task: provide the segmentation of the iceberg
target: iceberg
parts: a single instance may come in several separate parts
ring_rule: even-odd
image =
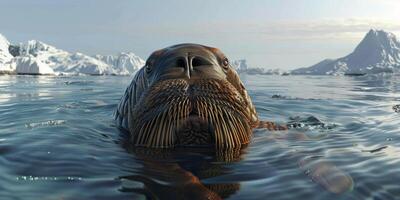
[[[145,61],[131,52],[127,53],[122,52],[115,56],[111,55],[104,56],[98,55],[92,57],[79,52],[71,53],[57,48],[37,40],[31,40],[25,43],[15,44],[11,44],[5,37],[0,34],[0,73],[13,74],[45,74],[68,75],[78,75],[82,74],[93,75],[133,75],[140,67],[144,66]]]
[[[132,74],[139,70],[141,67],[145,65],[145,61],[133,53],[132,52],[124,53],[126,52],[122,52],[117,55],[95,55],[94,57],[99,60],[100,60],[109,65],[114,66],[115,70],[117,70],[119,74]]]
[[[21,56],[13,58],[9,64],[10,68],[18,74],[42,75],[55,75],[55,74],[52,68],[35,57],[29,55],[27,56]]]
[[[10,43],[4,36],[0,34],[0,74],[3,73],[12,73],[12,69],[13,70],[8,63],[13,57],[9,52],[9,49]]]
[[[291,71],[292,74],[301,74],[324,75],[335,75],[358,74],[372,74],[385,72],[388,73],[399,72],[400,68],[400,43],[394,34],[380,30],[371,29],[351,54],[344,57],[336,59],[326,59],[310,67],[296,69]]]

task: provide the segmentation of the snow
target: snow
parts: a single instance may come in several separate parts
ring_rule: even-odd
[[[115,56],[108,55],[108,56],[97,55],[94,57],[89,56],[79,52],[71,53],[57,48],[37,40],[31,40],[25,43],[21,43],[10,47],[10,43],[5,37],[0,34],[0,73],[42,74],[78,75],[82,74],[95,75],[133,75],[140,67],[144,66],[144,60],[132,53],[121,53]]]
[[[132,74],[139,70],[141,67],[145,65],[145,61],[131,52],[125,53],[126,52],[122,52],[117,55],[95,55],[95,58],[115,67],[116,70],[121,74]]]
[[[9,65],[6,63],[8,62],[14,57],[10,54],[8,49],[10,44],[8,40],[2,35],[0,33],[0,73],[3,72],[9,72],[11,69]]]
[[[290,74],[286,71],[278,68],[274,69],[266,69],[264,72],[264,74],[273,75],[285,75]]]
[[[231,61],[231,66],[240,74],[247,74],[256,75],[254,74],[261,75],[282,75],[287,73],[286,71],[279,69],[266,69],[262,67],[249,67],[246,60],[245,59],[241,59],[239,60],[235,60]]]
[[[241,59],[239,60],[235,60],[231,62],[231,65],[238,73],[247,71],[248,67],[247,62],[245,59]]]
[[[293,70],[291,73],[296,74],[305,74],[328,75],[342,75],[348,73],[371,73],[392,72],[400,70],[400,43],[394,34],[380,30],[371,29],[352,53],[344,57],[333,60],[325,60],[310,67]]]
[[[10,66],[16,73],[21,74],[28,74],[47,75],[53,75],[55,74],[52,68],[47,65],[37,58],[33,56],[29,55],[25,56],[20,56],[16,57],[11,60]]]
[[[49,57],[56,64],[52,64],[55,71],[62,73],[78,74],[101,75],[124,75],[126,74],[121,74],[111,66],[101,61],[94,58],[78,52],[64,57]]]
[[[101,75],[105,75],[118,74],[116,70],[113,69],[113,67],[101,61],[94,58],[78,52],[72,54],[66,51],[58,49],[52,46],[36,40],[32,40],[24,44],[20,45],[20,55],[32,55],[38,58],[39,60],[53,68],[55,72],[59,73],[78,74]]]

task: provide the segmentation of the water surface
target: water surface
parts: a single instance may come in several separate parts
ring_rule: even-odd
[[[290,124],[296,127],[287,134],[295,136],[281,137],[267,131],[256,131],[251,145],[241,151],[215,155],[207,151],[175,151],[163,154],[139,150],[134,152],[125,147],[123,134],[115,127],[112,117],[115,108],[131,78],[110,76],[64,77],[30,76],[0,76],[0,199],[144,199],[157,195],[167,195],[179,192],[179,188],[175,184],[181,174],[175,170],[178,165],[182,170],[190,172],[201,180],[205,187],[214,190],[226,199],[332,199],[400,199],[400,115],[393,106],[400,104],[400,76],[335,77],[323,76],[241,76],[261,118]],[[317,157],[331,163],[352,177],[354,184],[351,190],[340,195],[332,193],[314,181],[298,163],[305,157]],[[307,138],[296,137],[296,133],[303,133]]]

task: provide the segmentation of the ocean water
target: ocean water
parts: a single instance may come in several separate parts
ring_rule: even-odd
[[[184,193],[212,191],[227,199],[400,199],[400,107],[400,76],[333,77],[329,76],[269,76],[243,75],[242,79],[257,108],[260,118],[291,125],[292,129],[287,132],[271,132],[264,130],[255,131],[252,143],[246,148],[240,150],[217,152],[202,150],[179,149],[166,152],[151,151],[144,149],[133,149],[127,144],[125,134],[115,127],[112,115],[126,87],[130,83],[131,77],[100,76],[68,77],[34,76],[0,76],[0,199],[74,199],[150,199],[156,197],[163,199],[177,198]],[[351,178],[352,183],[339,193],[332,191],[332,187],[340,186],[340,182],[324,184],[314,173],[313,168],[303,165],[311,159],[323,162]],[[195,187],[185,187],[183,183],[189,178],[202,182]]]

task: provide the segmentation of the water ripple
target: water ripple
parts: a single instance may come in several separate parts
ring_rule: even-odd
[[[26,129],[27,128],[31,128],[30,129],[39,127],[50,126],[55,126],[62,125],[66,123],[66,120],[48,120],[50,121],[40,122],[29,123],[25,124]]]
[[[114,126],[112,115],[126,87],[131,81],[131,77],[45,77],[23,76],[0,76],[0,199],[97,199],[143,199],[147,197],[178,194],[185,191],[179,181],[185,175],[197,177],[204,187],[228,199],[334,199],[398,199],[400,192],[398,184],[400,177],[400,130],[399,101],[400,79],[396,76],[334,77],[326,76],[242,76],[244,83],[255,104],[261,120],[270,120],[289,125],[290,131],[272,132],[265,130],[255,130],[252,142],[247,148],[226,154],[210,151],[178,150],[164,153],[141,150],[134,151],[126,147],[125,135]],[[347,176],[353,180],[352,191],[349,186]]]

